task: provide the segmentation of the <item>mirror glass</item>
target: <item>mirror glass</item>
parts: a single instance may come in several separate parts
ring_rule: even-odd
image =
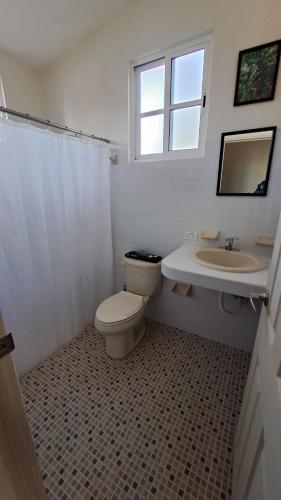
[[[256,196],[266,196],[269,178],[270,170],[276,127],[267,127],[269,128],[223,133],[222,135],[217,190],[217,195],[233,195]]]

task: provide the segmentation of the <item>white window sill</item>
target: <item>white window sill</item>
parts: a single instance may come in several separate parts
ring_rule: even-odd
[[[184,160],[201,158],[205,158],[205,148],[200,149],[188,150],[185,151],[181,150],[166,154],[161,154],[145,155],[139,158],[132,158],[129,154],[129,161],[133,163],[143,163],[155,161],[156,162],[163,161]]]

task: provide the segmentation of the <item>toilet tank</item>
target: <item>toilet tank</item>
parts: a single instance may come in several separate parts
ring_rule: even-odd
[[[151,296],[159,293],[161,286],[161,263],[152,263],[139,260],[135,259],[128,258],[124,256],[123,259],[125,279],[126,289],[129,292],[134,293],[138,295],[145,296]]]

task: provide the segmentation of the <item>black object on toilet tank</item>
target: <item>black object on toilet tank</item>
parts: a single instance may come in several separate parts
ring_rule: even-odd
[[[161,261],[162,259],[162,257],[161,256],[150,253],[143,250],[137,250],[133,251],[130,251],[125,254],[125,257],[133,259],[140,260],[152,263],[157,263]]]

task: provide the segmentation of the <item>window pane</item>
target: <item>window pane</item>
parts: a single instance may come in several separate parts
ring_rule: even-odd
[[[203,65],[204,65],[204,49],[203,49],[172,59],[172,73],[171,96],[171,100],[172,104],[176,104],[190,101],[200,99],[202,95]]]
[[[163,135],[164,115],[162,114],[155,115],[141,118],[141,155],[149,154],[162,153],[163,151]]]
[[[191,149],[198,148],[199,137],[200,115],[201,106],[194,106],[180,109],[178,109],[171,111],[170,116],[170,144],[169,149],[172,150]]]
[[[164,108],[164,98],[165,76],[165,66],[161,65],[151,69],[141,72],[141,113],[155,110]]]

